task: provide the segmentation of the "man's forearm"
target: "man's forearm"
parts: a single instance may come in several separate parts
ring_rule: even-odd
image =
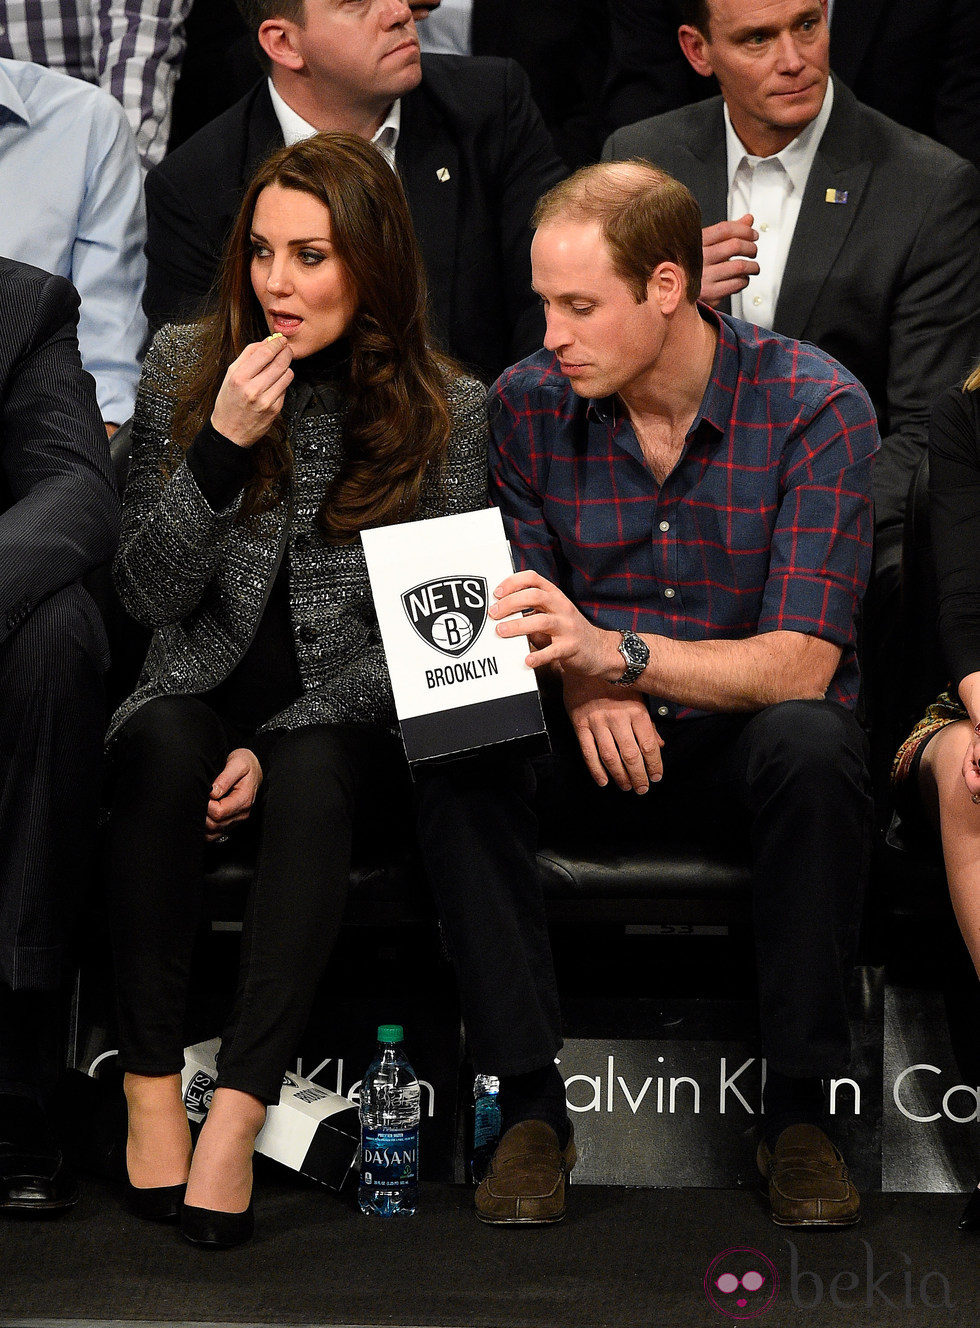
[[[736,641],[681,642],[648,632],[639,634],[650,650],[649,663],[634,686],[665,701],[708,711],[756,711],[777,702],[794,699],[822,699],[834,675],[841,653],[840,648],[825,640],[796,632],[776,631]],[[606,632],[604,680],[617,681],[624,671],[624,660],[619,651],[620,632]]]

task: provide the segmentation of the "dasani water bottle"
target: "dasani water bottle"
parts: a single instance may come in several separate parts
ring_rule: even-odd
[[[403,1029],[397,1025],[383,1025],[378,1028],[378,1052],[365,1074],[360,1090],[361,1164],[358,1200],[362,1213],[386,1216],[414,1214],[417,1204],[418,1184],[420,1093],[418,1081],[402,1049]]]

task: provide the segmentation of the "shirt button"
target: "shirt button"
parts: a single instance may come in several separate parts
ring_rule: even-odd
[[[664,591],[664,597],[670,599],[674,597],[676,592],[673,588],[668,587]]]
[[[666,532],[670,530],[670,525],[668,521],[661,521],[659,524],[659,528],[661,532]]]
[[[763,297],[759,295],[753,296],[753,305],[757,306],[761,305],[763,301]]]
[[[765,222],[761,222],[759,225],[760,232],[766,232],[769,228],[769,224]]]
[[[657,709],[658,716],[665,717],[669,715],[669,707],[666,705],[660,705]]]

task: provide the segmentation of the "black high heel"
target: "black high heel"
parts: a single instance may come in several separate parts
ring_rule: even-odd
[[[180,1213],[180,1233],[185,1240],[197,1246],[210,1249],[225,1249],[246,1243],[254,1234],[254,1212],[252,1200],[242,1213],[232,1213],[191,1206],[183,1204]]]
[[[143,1188],[133,1186],[127,1178],[126,1187],[127,1206],[130,1212],[141,1219],[160,1222],[175,1221],[179,1218],[186,1189],[186,1183],[170,1186],[147,1187]]]
[[[957,1225],[960,1231],[971,1231],[980,1230],[980,1187],[974,1189],[968,1200]]]

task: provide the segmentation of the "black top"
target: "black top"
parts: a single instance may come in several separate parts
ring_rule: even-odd
[[[288,544],[251,643],[229,676],[203,697],[220,715],[245,730],[255,730],[294,701],[304,691],[296,656],[289,600]],[[253,449],[240,447],[219,433],[208,421],[188,449],[187,464],[209,504],[217,511],[230,505],[252,477],[254,460]],[[336,410],[337,392],[348,375],[350,347],[344,339],[316,354],[292,364],[297,379],[309,381],[314,389],[303,416]]]
[[[980,390],[969,392],[951,388],[935,404],[930,419],[930,515],[940,601],[939,636],[955,687],[969,674],[980,670]]]

